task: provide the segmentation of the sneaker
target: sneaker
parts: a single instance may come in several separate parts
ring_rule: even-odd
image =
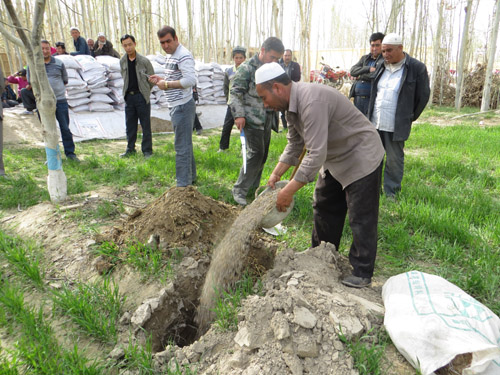
[[[246,206],[247,204],[247,202],[246,197],[241,194],[236,193],[233,188],[232,192],[233,200],[234,198],[235,202],[242,206]]]
[[[197,129],[196,132],[197,135],[202,135],[202,129]]]
[[[227,151],[227,149],[220,149],[216,152],[219,153],[223,153]]]
[[[143,152],[144,159],[148,159],[152,157],[153,155],[153,153],[149,152],[145,152],[144,154]]]
[[[22,111],[21,115],[32,115],[35,113],[32,111],[27,110],[23,112]]]
[[[121,154],[120,155],[121,158],[126,158],[130,157],[134,155],[136,155],[136,151],[131,151],[127,150],[125,153]]]
[[[76,162],[80,162],[80,159],[74,154],[70,154],[72,155],[68,155],[66,156],[68,160],[70,160]]]
[[[366,287],[371,285],[371,278],[365,278],[359,277],[352,275],[350,275],[342,280],[341,283],[349,287],[357,288],[361,288]]]

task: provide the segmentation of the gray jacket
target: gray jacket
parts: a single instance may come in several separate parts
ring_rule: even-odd
[[[153,67],[149,59],[138,53],[136,53],[136,65],[135,63],[138,85],[139,85],[139,89],[145,100],[148,104],[150,101],[150,96],[151,90],[154,85],[148,81],[148,77],[145,75],[153,75],[154,71]],[[120,60],[121,74],[123,78],[124,82],[123,91],[123,96],[125,96],[127,92],[129,83],[128,66],[128,56],[126,53]]]

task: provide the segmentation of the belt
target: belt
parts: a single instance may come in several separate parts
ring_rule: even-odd
[[[140,91],[129,91],[128,90],[127,95],[135,95],[140,93]]]

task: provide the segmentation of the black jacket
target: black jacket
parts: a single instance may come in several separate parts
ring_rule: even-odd
[[[367,65],[367,61],[371,56],[371,54],[368,54],[361,57],[361,58],[355,65],[351,67],[350,71],[350,75],[364,81],[371,81],[375,76],[376,72],[370,72],[371,67]],[[382,54],[379,54],[376,60],[375,67],[377,70],[383,62]],[[355,86],[358,81],[355,81],[350,90],[349,98],[353,97],[355,92]]]
[[[404,64],[401,84],[399,90],[395,119],[395,129],[393,137],[393,141],[406,141],[410,134],[412,122],[418,119],[428,102],[430,94],[429,78],[425,64],[405,53],[406,59]],[[377,94],[377,90],[378,82],[385,69],[385,65],[381,64],[375,73],[375,77],[372,83],[369,107],[368,112],[368,118],[371,119]]]
[[[290,79],[295,82],[296,82],[300,81],[301,77],[301,71],[300,66],[297,62],[291,61],[290,63],[291,67],[290,72]],[[285,70],[285,65],[283,59],[280,59],[279,63]]]

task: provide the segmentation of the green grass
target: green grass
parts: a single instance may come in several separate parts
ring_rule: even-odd
[[[18,276],[31,281],[37,288],[44,289],[44,271],[41,264],[41,255],[40,250],[34,245],[29,242],[8,235],[0,231],[0,259],[4,259],[9,265],[9,269]]]
[[[117,322],[120,316],[125,298],[119,295],[118,285],[112,285],[108,279],[103,279],[102,281],[91,283],[78,283],[72,288],[65,284],[60,290],[56,289],[52,289],[52,299],[55,312],[65,317],[69,317],[79,327],[85,332],[103,342],[108,343],[115,343],[117,336]]]
[[[360,375],[382,375],[386,372],[384,370],[388,365],[385,359],[385,349],[390,340],[389,336],[383,328],[376,329],[372,329],[359,338],[348,340],[340,328],[339,338],[346,346],[354,361],[354,368],[358,370]]]
[[[82,355],[75,343],[73,350],[67,350],[61,347],[50,324],[44,319],[43,308],[35,309],[25,304],[23,294],[17,286],[7,283],[0,274],[0,309],[4,309],[5,317],[5,324],[10,326],[11,330],[17,338],[15,350],[18,361],[17,370],[24,369],[23,373],[44,375],[63,374],[70,374],[93,375],[102,374],[100,365],[96,362],[91,362]],[[3,357],[2,362],[4,367],[12,366]]]
[[[250,295],[262,293],[262,284],[260,279],[256,279],[246,272],[239,281],[237,281],[232,289],[228,291],[217,291],[217,295],[214,310],[216,318],[215,319],[215,325],[222,331],[232,331],[236,330],[238,323],[237,315],[243,299]]]

